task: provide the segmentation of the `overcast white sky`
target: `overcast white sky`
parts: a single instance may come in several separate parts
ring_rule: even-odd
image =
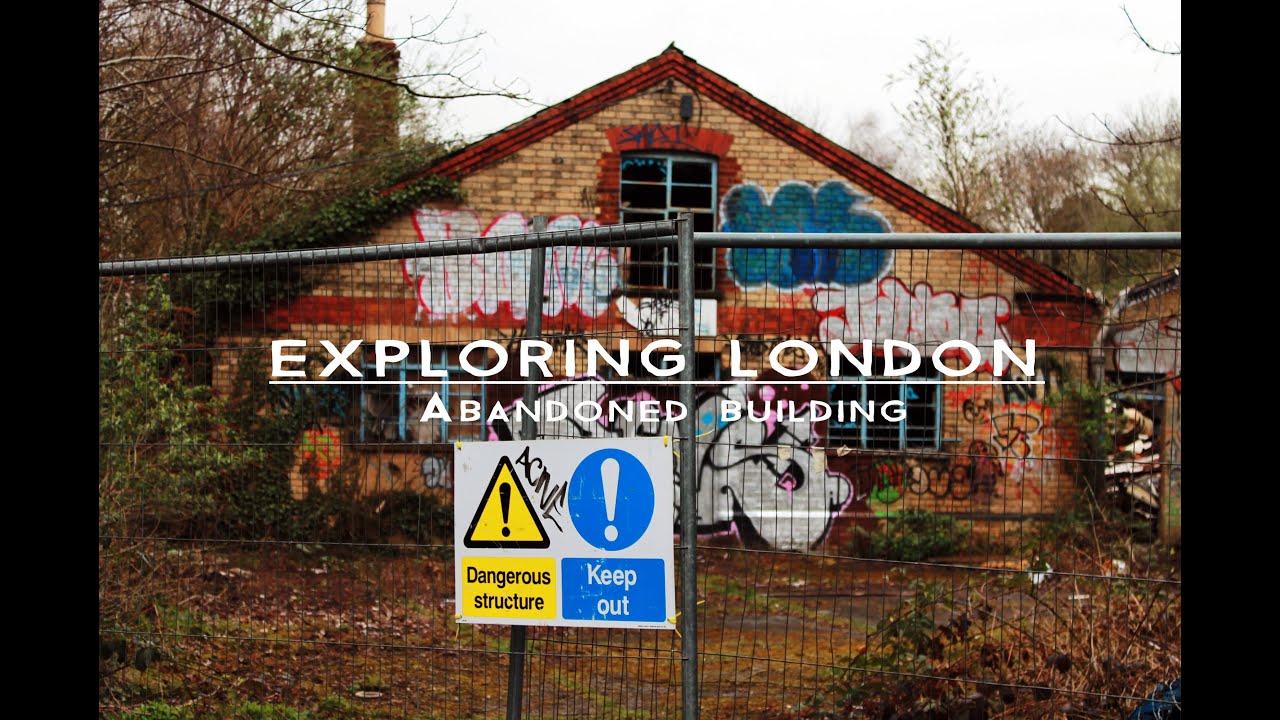
[[[1181,58],[1148,51],[1131,30],[1121,8],[1126,6],[1148,41],[1157,46],[1181,46],[1181,3],[1155,0],[1078,0],[1074,2],[1038,2],[1031,0],[856,2],[649,1],[628,3],[593,0],[518,1],[504,0],[458,0],[451,27],[485,32],[474,46],[480,53],[473,81],[511,83],[539,102],[554,104],[660,53],[671,41],[700,63],[838,141],[846,140],[848,121],[871,109],[890,127],[897,123],[892,104],[903,104],[906,91],[885,89],[888,74],[900,72],[913,57],[919,37],[951,38],[970,60],[970,69],[999,82],[1019,124],[1053,123],[1054,114],[1081,124],[1092,114],[1116,117],[1146,98],[1180,98]],[[496,99],[455,100],[450,109],[463,136],[472,141],[538,111],[537,106]],[[388,30],[394,35],[408,32],[409,17],[439,16],[448,7],[432,0],[388,0]]]

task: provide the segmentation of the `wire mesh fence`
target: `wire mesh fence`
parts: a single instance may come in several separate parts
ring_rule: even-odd
[[[1126,714],[1181,677],[1180,236],[805,236],[692,233],[687,264],[677,251],[681,221],[566,229],[552,219],[549,232],[444,242],[100,266],[99,713],[109,717],[277,717],[691,717],[871,717],[930,711],[933,717],[1111,717]],[[682,632],[564,627],[528,629],[516,708],[508,708],[511,628],[457,623],[453,567],[455,444],[532,438],[618,438],[648,435],[693,436],[692,451],[678,459],[672,526],[678,596],[696,610],[695,657]],[[532,429],[511,412],[529,387],[538,402],[657,404],[657,417],[541,418]],[[564,478],[526,478],[528,493],[550,523],[564,522]],[[536,338],[549,344],[552,378],[529,382],[520,372],[521,347]],[[1022,369],[1027,339],[1035,340],[1034,375]],[[1013,361],[997,354],[997,340],[1015,348]],[[673,382],[678,355],[689,383]],[[682,508],[695,529],[681,533]]]

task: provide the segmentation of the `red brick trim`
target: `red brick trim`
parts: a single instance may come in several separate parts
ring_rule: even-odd
[[[597,162],[600,169],[597,178],[597,199],[598,211],[595,216],[600,225],[608,225],[617,224],[620,219],[619,207],[620,199],[620,189],[619,184],[621,160],[621,152],[615,151],[606,151]]]
[[[734,139],[732,134],[699,127],[691,127],[686,124],[667,124],[654,123],[611,128],[605,131],[613,151],[622,152],[655,149],[679,150],[702,153],[720,157],[726,155]]]

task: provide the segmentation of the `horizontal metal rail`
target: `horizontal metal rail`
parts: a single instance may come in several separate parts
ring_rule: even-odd
[[[1179,249],[1181,245],[1181,232],[1040,233],[744,233],[704,232],[695,234],[695,245],[736,248],[800,246],[808,248],[891,249],[1098,249]]]
[[[367,261],[450,256],[562,246],[676,245],[675,221],[658,221],[575,230],[454,240],[217,255],[99,262],[99,277],[161,273],[185,273],[283,265],[352,263]],[[705,232],[694,234],[694,246],[736,248],[775,247],[870,249],[1181,249],[1181,232],[1137,233],[745,233]]]
[[[623,225],[602,226],[583,229],[503,236],[468,238],[455,240],[374,245],[365,245],[252,253],[112,261],[99,262],[99,277],[163,273],[185,273],[249,268],[279,265],[312,265],[464,255],[561,246],[607,246],[637,243],[647,244],[656,239],[675,244],[675,221],[653,221]]]

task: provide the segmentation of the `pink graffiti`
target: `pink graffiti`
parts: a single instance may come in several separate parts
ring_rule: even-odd
[[[420,311],[432,317],[459,315],[494,315],[506,304],[515,320],[523,320],[527,315],[527,293],[531,252],[524,250],[448,257],[408,259],[403,264],[405,280],[415,287]],[[597,247],[548,248],[545,267],[543,315],[551,318],[571,310],[595,319],[608,311],[613,290],[619,286],[620,274],[616,259],[610,249]],[[418,209],[412,217],[421,243],[479,237],[495,237],[525,233],[530,228],[526,217],[518,212],[501,213],[482,232],[478,215],[472,210]],[[548,231],[575,230],[598,226],[594,220],[571,215],[560,215],[549,221]]]
[[[898,278],[882,279],[878,284],[815,291],[812,302],[819,315],[818,336],[824,342],[836,338],[854,346],[867,339],[878,345],[885,339],[895,339],[915,345],[924,353],[929,353],[940,344],[952,340],[965,340],[980,350],[984,361],[980,368],[992,371],[995,339],[1010,340],[1004,326],[1011,317],[1010,303],[1006,298],[996,295],[968,297],[951,292],[934,293],[929,283],[919,282],[912,291]],[[967,361],[971,360],[964,351],[956,350],[945,354],[961,356]],[[1003,372],[1004,361],[996,370]]]

